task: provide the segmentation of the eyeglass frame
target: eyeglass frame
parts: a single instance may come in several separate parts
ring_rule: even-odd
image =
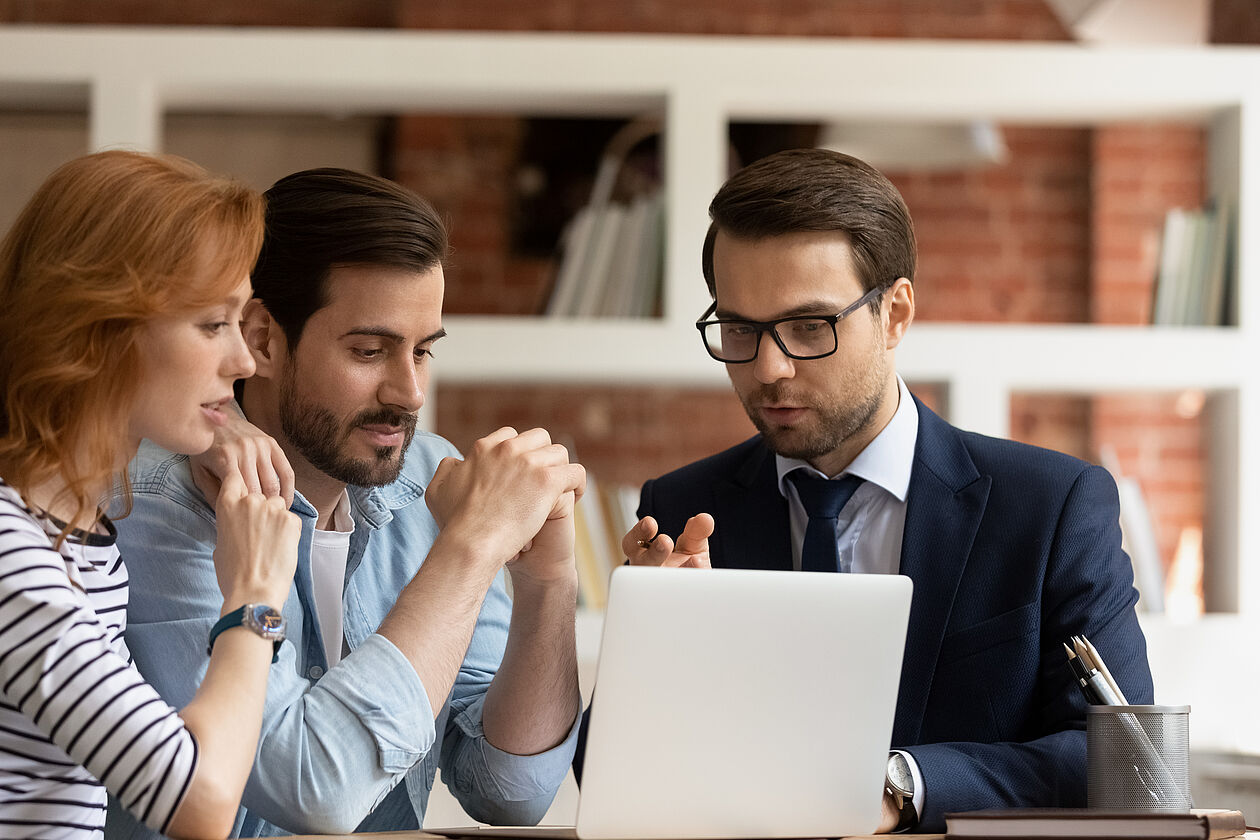
[[[701,335],[702,343],[710,357],[724,364],[746,364],[755,361],[759,354],[763,335],[768,332],[780,350],[787,357],[801,362],[826,358],[838,352],[839,345],[837,325],[854,312],[878,298],[895,284],[891,284],[873,288],[835,315],[804,315],[790,316],[763,322],[745,319],[706,319],[716,312],[716,299],[694,324]],[[819,355],[803,356],[790,352],[776,330],[779,324],[804,320],[822,320],[830,324],[833,334],[834,346],[829,352]],[[716,356],[704,335],[705,327],[730,323],[749,325],[758,331],[753,355],[748,359],[736,361],[725,360]]]

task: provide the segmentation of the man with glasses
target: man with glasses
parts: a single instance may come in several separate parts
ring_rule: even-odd
[[[722,364],[759,434],[742,444],[644,484],[638,522],[622,542],[631,563],[908,575],[914,590],[890,755],[882,830],[944,831],[944,813],[990,807],[1085,805],[1085,705],[1067,664],[1062,644],[1077,633],[1091,638],[1131,703],[1150,703],[1153,692],[1143,636],[1137,622],[1131,564],[1121,549],[1116,487],[1106,471],[1065,455],[955,429],[914,398],[895,370],[895,352],[914,318],[916,246],[909,211],[892,183],[860,160],[825,150],[797,150],[766,157],[732,176],[712,201],[701,262],[713,302],[697,324],[707,353]]]

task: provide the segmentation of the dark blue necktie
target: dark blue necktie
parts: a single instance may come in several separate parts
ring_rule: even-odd
[[[845,572],[849,571],[848,563],[841,567],[836,532],[838,515],[864,480],[858,476],[846,475],[834,480],[825,479],[801,469],[790,473],[788,477],[794,484],[808,517],[808,521],[801,554],[801,570],[808,571]]]

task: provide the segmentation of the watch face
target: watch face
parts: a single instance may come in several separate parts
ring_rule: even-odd
[[[894,753],[889,758],[887,768],[888,781],[902,791],[908,793],[913,793],[913,778],[905,757],[898,753]]]
[[[255,605],[248,615],[251,624],[263,635],[278,641],[283,639],[285,635],[285,620],[279,612],[265,605]]]

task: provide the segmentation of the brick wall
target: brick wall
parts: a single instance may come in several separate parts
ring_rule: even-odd
[[[526,4],[513,0],[425,0],[355,0],[351,2],[296,0],[221,0],[215,3],[176,3],[149,0],[0,0],[0,21],[31,23],[71,23],[376,27],[506,31],[657,32],[693,34],[728,34],[863,37],[1065,40],[1069,36],[1056,18],[1040,0],[753,0],[638,0],[554,0]]]
[[[907,196],[921,239],[919,297],[922,320],[1141,323],[1148,319],[1151,280],[1162,214],[1169,206],[1198,204],[1202,191],[1202,134],[1182,126],[1119,126],[1093,130],[1006,126],[1011,162],[1003,167],[957,174],[889,173]],[[408,27],[434,29],[647,32],[707,34],[1068,40],[1070,35],[1040,0],[644,0],[552,0],[531,4],[502,0],[358,1],[354,3],[312,3],[295,0],[227,0],[214,4],[173,4],[150,0],[0,0],[0,22]],[[437,428],[461,446],[502,424],[548,426],[606,480],[634,482],[719,449],[752,432],[733,394],[671,389],[566,386],[550,388],[495,385],[439,387]],[[466,115],[401,116],[395,120],[394,154],[385,171],[434,200],[451,224],[453,249],[447,307],[452,312],[533,312],[545,296],[551,263],[507,248],[522,131],[519,120]],[[1202,521],[1202,430],[1192,410],[1176,410],[1177,395],[1107,396],[1024,394],[1012,401],[1012,436],[1094,459],[1100,443],[1116,444],[1124,471],[1139,477],[1157,518],[1166,561],[1182,525]],[[1260,43],[1260,20],[1254,0],[1214,0],[1213,41]],[[948,398],[937,389],[919,387],[938,406]]]
[[[165,0],[0,0],[0,22],[54,24],[178,25],[336,27],[391,27],[395,25],[399,0],[354,0],[350,2],[332,2],[324,0],[217,0],[213,3],[171,2]]]
[[[1206,143],[1203,129],[1193,126],[1160,124],[1102,126],[1092,132],[1092,253],[1089,273],[1092,322],[1111,324],[1141,324],[1150,322],[1154,280],[1159,252],[1159,239],[1165,213],[1173,207],[1196,208],[1204,202],[1204,158]]]
[[[920,252],[916,287],[917,319],[951,321],[1080,322],[1088,320],[1089,305],[1090,167],[1090,133],[1085,129],[1003,127],[1010,158],[1005,164],[956,173],[913,174],[892,171],[887,173],[902,193],[914,219]]]
[[[1182,125],[1148,124],[1110,126],[1093,131],[1091,297],[1094,322],[1113,324],[1149,324],[1160,233],[1165,212],[1172,207],[1198,208],[1205,200],[1205,138],[1202,128]],[[1201,405],[1192,394],[1102,395],[1091,401],[1089,432],[1092,453],[1105,444],[1115,449],[1123,472],[1138,479],[1154,520],[1162,560],[1170,564],[1183,528],[1202,527],[1204,510],[1204,429],[1200,415]]]
[[[695,389],[568,385],[543,388],[502,383],[491,386],[439,386],[436,396],[436,428],[464,451],[478,437],[507,424],[519,430],[539,426],[546,428],[557,442],[565,444],[600,481],[636,485],[703,455],[711,454],[750,437],[755,431],[731,388]]]
[[[390,176],[434,202],[448,224],[451,242],[445,310],[450,313],[531,314],[541,310],[549,287],[553,267],[551,259],[516,254],[509,246],[519,149],[524,127],[522,119],[510,117],[446,115],[403,115],[396,119]]]
[[[710,34],[916,38],[914,37],[1063,40],[1068,37],[1058,19],[1038,0],[892,0],[714,0],[643,0],[631,4],[618,0],[551,0],[545,3],[524,4],[511,0],[486,0],[472,5],[462,0],[433,0],[423,3],[405,3],[400,6],[399,24],[413,28]]]
[[[1096,452],[1104,445],[1114,448],[1124,474],[1138,477],[1154,521],[1161,558],[1167,566],[1171,561],[1183,528],[1202,527],[1204,516],[1204,477],[1205,457],[1202,403],[1197,393],[1112,396],[1099,396],[1090,401],[1091,450]]]
[[[1219,44],[1260,44],[1260,5],[1254,0],[1213,0],[1209,28],[1209,42]]]

